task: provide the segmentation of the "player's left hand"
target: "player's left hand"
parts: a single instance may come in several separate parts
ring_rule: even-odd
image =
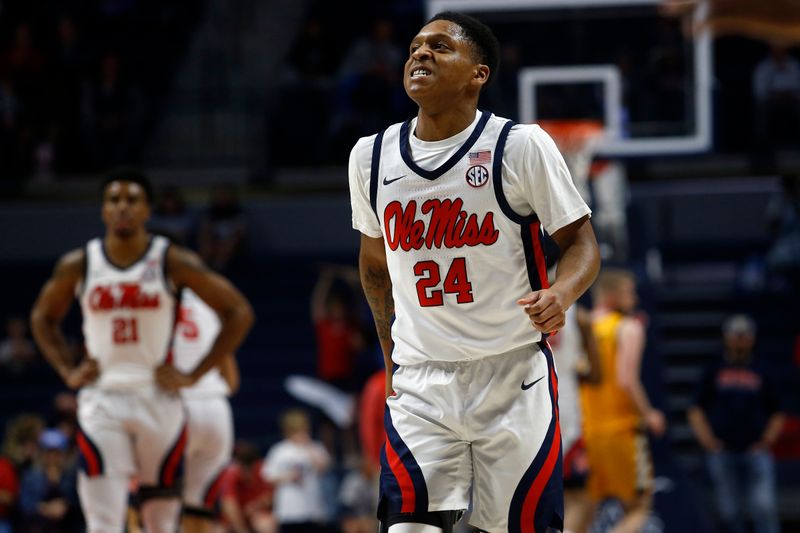
[[[528,316],[534,328],[543,333],[552,333],[557,331],[564,327],[567,307],[558,292],[551,289],[545,289],[532,292],[517,301],[518,305],[523,306],[523,310]]]
[[[191,376],[180,371],[173,366],[168,364],[162,364],[155,370],[156,383],[163,389],[168,392],[176,392],[182,388],[192,386],[194,382]]]

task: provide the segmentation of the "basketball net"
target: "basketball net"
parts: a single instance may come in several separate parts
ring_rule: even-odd
[[[553,139],[564,158],[574,183],[584,200],[588,202],[589,196],[588,182],[591,172],[593,159],[600,142],[603,138],[604,130],[602,122],[591,120],[568,120],[541,120],[537,122]]]

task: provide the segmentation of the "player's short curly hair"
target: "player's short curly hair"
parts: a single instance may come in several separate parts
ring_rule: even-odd
[[[496,36],[488,26],[476,18],[463,13],[448,11],[444,11],[433,16],[428,23],[438,20],[443,20],[451,22],[459,26],[463,31],[466,37],[472,44],[479,62],[488,66],[490,71],[489,77],[484,87],[488,86],[495,78],[499,70],[500,58],[500,46]]]
[[[120,168],[112,170],[103,180],[100,187],[101,194],[103,194],[107,186],[114,181],[125,181],[135,183],[142,187],[145,193],[147,203],[151,205],[154,203],[154,190],[150,181],[145,172],[140,169],[133,167],[128,168]]]

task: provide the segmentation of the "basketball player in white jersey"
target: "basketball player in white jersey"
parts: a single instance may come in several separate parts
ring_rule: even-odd
[[[138,171],[121,171],[108,176],[103,187],[102,218],[107,229],[104,236],[62,256],[35,303],[31,315],[32,330],[41,351],[70,388],[78,389],[78,443],[83,468],[78,481],[79,494],[89,533],[122,533],[128,500],[128,481],[134,475],[138,480],[142,520],[148,533],[174,533],[181,510],[178,487],[186,441],[186,416],[177,389],[196,383],[207,371],[219,365],[222,359],[237,349],[252,325],[253,315],[248,302],[229,281],[206,268],[194,253],[170,244],[166,238],[149,234],[145,228],[152,200],[151,189],[145,176]],[[189,287],[218,314],[222,327],[207,355],[187,374],[171,365],[171,348],[179,289]],[[74,367],[60,325],[75,298],[80,301],[87,357]]]
[[[496,72],[499,45],[491,30],[474,18],[458,13],[443,13],[435,16],[412,40],[403,76],[405,91],[420,106],[416,118],[359,140],[351,152],[349,175],[354,228],[362,233],[359,259],[362,282],[372,310],[385,357],[387,372],[386,442],[382,458],[380,517],[383,530],[392,533],[439,533],[450,530],[460,514],[472,502],[471,524],[488,532],[537,532],[562,527],[561,435],[558,421],[556,376],[546,335],[563,327],[566,309],[588,288],[599,269],[599,255],[586,204],[582,201],[552,140],[536,125],[518,125],[477,108],[480,91]],[[545,229],[562,250],[555,280],[548,288],[541,238]]]
[[[211,369],[193,386],[180,389],[188,417],[188,432],[183,483],[183,531],[195,533],[211,533],[214,529],[216,506],[220,492],[223,472],[230,462],[233,445],[233,419],[228,397],[239,387],[239,372],[235,357],[231,355],[223,359],[219,367]],[[190,289],[182,290],[173,348],[175,368],[189,373],[202,359],[210,348],[220,329],[220,322],[215,312]]]
[[[583,533],[587,531],[593,510],[593,505],[586,490],[586,482],[589,466],[582,437],[579,383],[584,383],[588,385],[599,383],[601,378],[599,352],[592,331],[591,317],[588,310],[576,303],[567,310],[564,327],[555,335],[548,339],[554,354],[559,383],[558,400],[562,439],[565,516],[564,525],[564,533]]]

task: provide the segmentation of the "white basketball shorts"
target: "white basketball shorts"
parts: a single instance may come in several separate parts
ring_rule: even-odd
[[[382,455],[380,519],[403,513],[467,509],[472,504],[471,525],[492,533],[515,532],[544,533],[549,526],[561,530],[563,515],[561,440],[557,406],[557,380],[551,352],[545,341],[504,354],[463,362],[433,362],[396,367],[393,377],[394,396],[388,398],[385,419],[387,439]]]
[[[163,489],[176,489],[182,475],[183,457],[187,442],[186,417],[181,398],[152,386],[133,391],[111,391],[88,387],[82,389],[78,396],[78,417],[79,431],[77,437],[81,467],[88,477],[110,475],[129,477],[135,475],[141,487],[153,487]]]
[[[222,474],[230,462],[233,445],[233,421],[229,400],[224,396],[208,396],[210,397],[184,398],[188,416],[189,435],[185,461],[185,471],[183,493],[184,506],[193,512],[200,511],[213,513],[220,493]]]

